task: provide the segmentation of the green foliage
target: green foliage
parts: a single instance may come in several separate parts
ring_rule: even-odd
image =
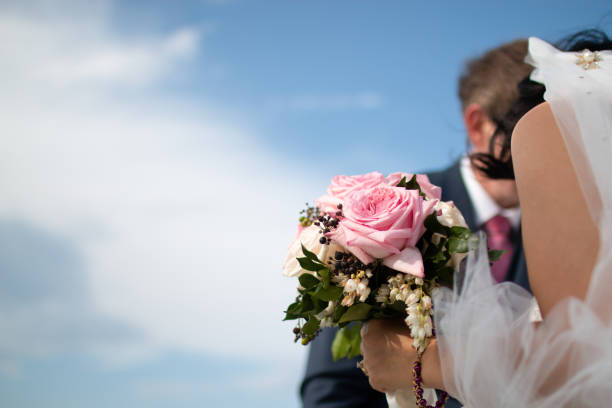
[[[302,310],[302,306],[301,302],[294,302],[289,306],[285,312],[285,318],[282,320],[294,320],[300,318],[301,310]]]
[[[322,284],[316,287],[315,291],[311,292],[312,297],[317,298],[321,300],[326,302],[333,301],[339,301],[343,294],[343,289],[337,286],[329,285],[325,288]]]
[[[403,187],[409,190],[418,190],[419,194],[420,195],[424,198],[427,198],[426,197],[417,181],[416,175],[412,175],[414,176],[408,181],[407,182],[406,177],[402,177],[402,178],[398,184],[397,187]]]
[[[451,235],[450,228],[443,225],[439,222],[435,213],[433,213],[426,217],[424,224],[430,237],[434,233],[438,233],[447,237]]]
[[[306,294],[302,295],[301,303],[302,305],[302,309],[300,312],[304,317],[304,314],[313,310],[314,308],[314,303],[310,295],[306,293]]]
[[[306,323],[302,328],[303,333],[308,335],[312,335],[313,334],[318,330],[320,326],[320,322],[315,316],[311,316]]]
[[[367,319],[369,311],[372,309],[372,305],[365,303],[356,303],[348,308],[348,309],[342,316],[339,321],[340,323],[347,322],[365,320]]]
[[[297,259],[301,267],[306,270],[314,272],[321,268],[321,265],[320,265],[305,257],[301,257]]]
[[[489,258],[490,262],[494,262],[500,259],[501,257],[505,252],[504,250],[489,250],[488,253]]]
[[[301,275],[300,275],[298,279],[301,286],[307,290],[311,290],[312,289],[319,284],[320,280],[314,276],[310,274],[305,273]]]
[[[302,251],[306,258],[321,263],[316,255],[310,251],[306,249],[304,245],[302,243],[301,247]]]
[[[361,355],[360,348],[361,339],[360,332],[362,325],[361,323],[356,323],[343,328],[342,328],[337,332],[332,344],[332,354],[334,361],[344,357],[351,358]]]
[[[316,272],[322,269],[327,269],[326,265],[321,261],[318,258],[315,254],[305,248],[302,243],[301,249],[305,256],[297,258],[299,263],[302,268],[308,271]]]
[[[324,288],[328,288],[330,281],[330,273],[329,269],[325,268],[324,269],[320,269],[316,271],[317,274],[320,278]]]

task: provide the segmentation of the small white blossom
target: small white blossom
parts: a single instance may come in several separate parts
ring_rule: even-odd
[[[332,327],[333,325],[333,319],[330,317],[325,317],[320,320],[320,328]]]
[[[336,301],[329,301],[327,307],[319,313],[315,315],[320,321],[320,327],[324,328],[325,327],[330,327],[333,325],[333,321],[332,317],[335,311],[336,307]]]
[[[411,305],[416,304],[418,301],[419,303],[419,296],[417,292],[413,292],[406,298],[405,302],[406,304]]]
[[[355,292],[351,292],[350,294],[346,295],[343,299],[341,303],[342,306],[349,307],[353,305],[355,298]]]
[[[345,284],[344,287],[344,292],[346,293],[350,293],[356,291],[358,283],[355,279],[348,279]]]
[[[368,286],[368,280],[364,278],[357,286],[357,291],[356,289],[357,294],[361,297],[359,297],[360,302],[365,302],[371,292],[371,290]]]
[[[377,303],[380,303],[384,304],[389,303],[390,289],[388,284],[382,284],[379,288],[376,295],[375,299]]]
[[[344,287],[349,278],[346,274],[340,272],[336,275],[332,276],[331,281],[339,286]]]
[[[463,227],[467,227],[467,225],[462,214],[461,213],[452,201],[445,202],[439,201],[436,205],[435,210],[437,215],[437,219],[440,224],[448,227],[459,226]]]

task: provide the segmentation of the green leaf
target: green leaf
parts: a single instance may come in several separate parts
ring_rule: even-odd
[[[488,253],[489,258],[490,262],[494,262],[500,259],[501,257],[505,252],[504,250],[489,250]]]
[[[313,275],[305,273],[301,275],[300,275],[298,279],[301,286],[309,290],[313,288],[317,285],[319,284],[320,280]]]
[[[310,259],[309,259],[305,257],[301,257],[297,259],[301,267],[306,270],[315,272],[324,267],[324,265],[316,263]]]
[[[328,305],[328,301],[324,301],[314,296],[313,295],[313,300],[314,308],[312,312],[313,314],[317,314],[324,310]]]
[[[443,225],[439,222],[435,213],[435,212],[425,218],[424,224],[427,230],[434,233],[439,233],[445,236],[450,236],[451,229]]]
[[[315,261],[320,263],[322,262],[318,259],[317,255],[306,249],[304,245],[302,243],[301,245],[302,251],[306,258],[311,259],[309,260]]]
[[[415,189],[420,191],[420,186],[417,181],[416,175],[412,175],[414,176],[407,182],[405,182],[405,187],[405,188],[410,189]],[[405,177],[402,179],[405,181]]]
[[[432,266],[437,265],[443,265],[447,263],[449,258],[450,258],[450,254],[445,249],[444,244],[439,247],[433,245],[428,248],[423,258],[426,265],[426,270],[429,270]]]
[[[407,177],[403,176],[399,183],[398,182],[397,187],[407,187],[407,183],[406,178]]]
[[[328,287],[330,282],[330,278],[329,273],[330,275],[329,269],[325,268],[324,268],[316,271],[317,275],[320,277],[324,287],[326,288]]]
[[[388,308],[390,308],[398,312],[405,313],[406,309],[406,304],[402,301],[396,301],[393,303],[388,305]]]
[[[468,252],[469,248],[468,243],[468,239],[466,238],[460,238],[455,236],[451,236],[448,241],[448,247],[450,252],[453,253],[463,253]]]
[[[328,302],[332,300],[337,301],[341,298],[343,293],[343,289],[337,286],[333,285],[329,285],[328,287],[318,286],[314,292],[311,292],[311,295],[315,298]]]
[[[337,306],[334,312],[333,319],[334,323],[338,323],[343,314],[346,312],[347,308],[347,307],[341,305],[337,305]]]
[[[313,310],[314,306],[313,300],[312,299],[310,295],[306,293],[302,295],[302,299],[301,303],[302,305],[301,313],[303,317],[305,313]]]
[[[444,267],[437,271],[437,275],[439,283],[444,286],[451,287],[453,286],[454,270],[452,267]]]
[[[334,361],[344,357],[350,358],[355,357],[361,354],[360,349],[361,338],[360,333],[362,323],[357,323],[341,329],[337,332],[332,344],[331,350]]]
[[[368,316],[368,314],[372,306],[368,304],[364,303],[358,303],[348,308],[348,309],[342,316],[339,321],[341,323],[345,322],[365,320]]]
[[[469,239],[472,234],[473,234],[471,230],[467,228],[458,226],[455,226],[450,228],[450,232],[451,236],[454,236],[458,238],[465,239]]]
[[[315,316],[311,316],[304,326],[302,328],[303,333],[307,335],[311,335],[315,333],[319,328],[320,326],[320,322]]]
[[[301,317],[302,306],[302,302],[295,302],[288,307],[285,313],[285,318],[282,320],[293,320]]]
[[[402,178],[398,184],[397,187],[403,187],[409,190],[418,190],[420,197],[421,195],[424,199],[426,196],[423,192],[417,180],[416,174],[412,176],[412,178],[408,181],[407,182],[405,177],[402,177]]]

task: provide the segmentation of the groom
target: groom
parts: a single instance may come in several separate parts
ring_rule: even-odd
[[[442,201],[452,200],[462,212],[470,229],[483,229],[487,232],[490,248],[506,250],[500,261],[495,263],[492,272],[495,279],[513,281],[528,289],[525,261],[520,238],[520,214],[517,191],[513,180],[489,180],[474,170],[467,156],[462,158],[443,171],[429,173],[430,181],[443,189]],[[518,97],[517,83],[529,74],[531,67],[523,62],[527,51],[527,41],[516,40],[488,51],[480,57],[468,61],[458,84],[465,128],[473,152],[489,152],[489,145],[497,124]],[[371,388],[367,378],[355,365],[360,358],[339,360],[333,363],[330,350],[336,329],[326,329],[311,343],[306,372],[300,390],[304,408],[370,408],[387,407],[385,396]],[[453,408],[462,406],[455,400],[449,400],[446,407]]]

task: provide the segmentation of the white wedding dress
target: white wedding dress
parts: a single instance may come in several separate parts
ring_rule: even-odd
[[[612,52],[602,51],[598,69],[586,69],[576,64],[576,53],[562,53],[542,40],[530,38],[528,61],[536,68],[530,78],[546,86],[545,99],[549,104],[562,134],[587,202],[595,204],[600,197],[603,207],[590,204],[589,210],[599,229],[601,246],[585,301],[568,299],[556,305],[537,329],[532,322],[533,296],[513,283],[495,284],[491,278],[485,246],[475,249],[469,258],[461,296],[450,290],[439,290],[435,297],[437,334],[445,384],[450,385],[450,393],[470,408],[507,407],[607,407],[612,405]],[[558,370],[550,377],[559,363],[568,364],[561,378]],[[555,385],[542,394],[543,385],[552,381]],[[569,214],[567,219],[559,222],[572,222]]]

